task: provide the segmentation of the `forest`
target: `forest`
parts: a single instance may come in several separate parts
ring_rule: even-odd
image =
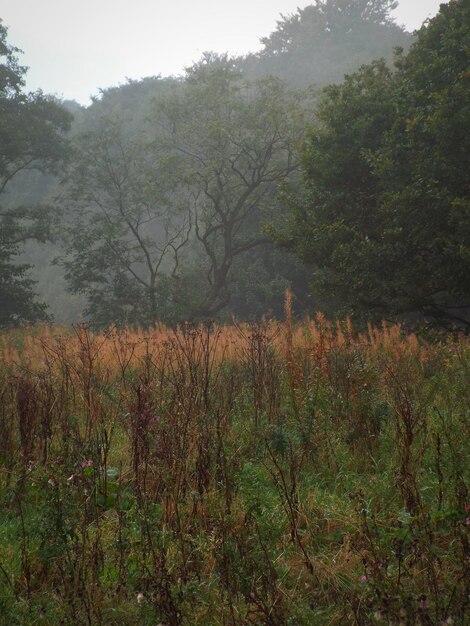
[[[239,57],[208,51],[181,76],[151,76],[102,90],[88,106],[26,88],[27,69],[0,18],[0,625],[208,625],[439,625],[468,623],[470,588],[470,513],[468,449],[470,398],[470,1],[451,0],[412,34],[393,21],[394,0],[319,0],[280,19],[258,52]]]
[[[262,51],[239,59],[208,52],[180,78],[151,77],[107,89],[88,108],[24,90],[24,69],[2,25],[0,217],[2,221],[0,304],[0,327],[41,320],[73,323],[82,319],[97,329],[113,324],[133,326],[210,319],[260,320],[263,315],[280,316],[285,288],[293,289],[295,312],[300,316],[321,310],[329,316],[376,322],[384,320],[468,328],[469,279],[468,126],[468,18],[466,3],[452,3],[414,37],[395,25],[389,14],[395,3],[383,0],[329,0],[302,9],[278,22],[277,30],[263,40]]]

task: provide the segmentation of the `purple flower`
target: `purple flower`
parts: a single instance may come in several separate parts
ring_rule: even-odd
[[[360,584],[364,584],[366,583],[368,579],[366,575],[364,575],[360,577],[359,582]]]
[[[89,467],[93,467],[93,461],[89,459],[81,462],[81,467],[84,469]]]

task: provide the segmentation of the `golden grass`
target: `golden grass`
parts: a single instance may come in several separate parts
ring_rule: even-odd
[[[185,325],[172,329],[159,324],[150,329],[113,328],[95,333],[83,325],[73,327],[49,326],[40,326],[25,330],[5,332],[0,338],[0,363],[7,367],[18,367],[37,373],[43,369],[58,366],[63,362],[80,371],[86,362],[96,371],[118,374],[121,368],[140,367],[146,359],[170,366],[172,348],[187,342],[192,345],[196,351],[204,349],[204,342],[208,342],[214,362],[219,363],[223,360],[239,363],[254,331],[254,325],[242,324],[199,326]],[[331,323],[319,313],[314,320],[309,318],[293,325],[290,319],[285,322],[269,321],[259,325],[268,341],[286,359],[286,364],[293,367],[297,356],[311,357],[314,363],[321,366],[326,356],[333,351],[349,345],[362,348],[369,352],[377,354],[387,352],[410,355],[425,361],[429,346],[419,341],[415,334],[405,334],[401,326],[383,324],[381,328],[369,326],[368,332],[356,333],[350,321]]]

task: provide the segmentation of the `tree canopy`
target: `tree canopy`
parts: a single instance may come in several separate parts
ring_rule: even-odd
[[[325,88],[317,113],[317,120],[308,133],[302,156],[304,186],[301,196],[292,193],[289,200],[292,210],[286,224],[277,232],[278,240],[315,266],[313,280],[315,287],[339,303],[343,309],[369,316],[385,316],[414,311],[448,324],[454,321],[466,323],[458,311],[467,306],[470,295],[469,200],[470,180],[468,128],[470,124],[470,12],[468,1],[456,0],[441,6],[440,13],[419,31],[417,41],[406,56],[398,55],[394,73],[382,62],[376,62],[347,77],[341,85]]]
[[[315,0],[315,2],[291,15],[283,16],[272,34],[262,39],[263,48],[260,53],[248,56],[244,63],[247,73],[257,77],[268,74],[278,76],[295,88],[313,84],[319,86],[341,81],[346,73],[354,71],[361,65],[383,57],[392,62],[394,48],[398,46],[406,48],[411,44],[411,36],[395,23],[391,16],[391,12],[398,4],[392,0]]]
[[[298,165],[297,151],[306,121],[306,111],[301,94],[290,93],[278,79],[270,78],[253,82],[244,81],[232,59],[209,55],[189,70],[186,82],[173,92],[160,104],[157,117],[166,129],[169,146],[179,157],[180,170],[184,176],[193,199],[194,230],[195,242],[202,256],[201,265],[206,275],[201,285],[201,299],[195,311],[198,315],[211,316],[231,303],[231,275],[236,259],[267,241],[260,228],[272,207],[276,189],[280,182],[291,175]]]
[[[44,317],[44,307],[34,301],[31,279],[27,275],[28,267],[15,262],[15,258],[21,250],[22,245],[29,239],[45,240],[49,236],[50,211],[47,207],[13,206],[8,196],[9,185],[22,172],[35,170],[42,173],[55,172],[59,163],[65,157],[66,145],[63,135],[70,125],[70,115],[53,99],[40,93],[24,93],[24,76],[27,69],[19,65],[17,56],[20,51],[7,43],[7,30],[0,20],[0,327],[21,321],[32,321]]]
[[[130,130],[131,125],[122,111],[100,112],[95,119],[93,128],[74,137],[72,164],[68,171],[68,192],[63,202],[68,206],[67,242],[69,253],[65,261],[66,275],[72,292],[85,294],[88,299],[87,313],[96,325],[105,325],[113,322],[150,324],[164,315],[161,299],[162,277],[176,272],[179,262],[179,251],[187,243],[191,222],[190,209],[179,200],[181,185],[171,157],[155,144],[150,128],[140,127]]]
[[[111,111],[98,106],[86,130],[74,138],[74,150],[68,174],[68,254],[64,262],[70,289],[88,296],[88,317],[98,326],[113,322],[149,324],[159,319],[171,320],[214,316],[229,304],[234,293],[233,272],[239,259],[268,240],[261,227],[273,205],[277,186],[297,168],[296,151],[306,122],[300,94],[289,93],[278,79],[271,78],[251,83],[243,80],[235,62],[226,56],[206,55],[201,62],[188,69],[185,81],[169,83],[157,96],[145,116],[131,115],[127,107],[116,107]]]
[[[264,39],[262,52],[238,58],[207,53],[180,78],[149,77],[106,89],[86,108],[70,102],[62,105],[76,116],[69,139],[73,145],[65,178],[54,176],[68,147],[64,137],[69,118],[52,97],[24,93],[24,69],[17,62],[18,51],[4,43],[3,106],[0,127],[6,142],[0,169],[6,186],[0,197],[3,240],[1,254],[5,294],[16,313],[5,314],[5,324],[43,317],[45,311],[34,302],[32,276],[40,280],[41,296],[51,302],[59,320],[73,321],[86,300],[85,317],[96,325],[139,323],[219,316],[258,317],[269,311],[281,314],[283,290],[293,286],[299,306],[304,313],[311,301],[324,308],[326,303],[317,288],[309,296],[306,281],[316,257],[300,239],[287,248],[275,247],[266,235],[266,226],[279,212],[278,188],[299,185],[299,147],[309,121],[317,115],[318,145],[303,149],[304,170],[316,175],[323,166],[331,168],[332,195],[323,194],[324,214],[333,206],[344,228],[353,213],[379,232],[386,197],[378,171],[387,163],[404,161],[401,156],[386,152],[384,136],[395,128],[397,89],[394,74],[386,66],[395,45],[408,48],[412,37],[392,21],[393,0],[317,0],[311,5],[281,19],[275,31]],[[385,57],[386,63],[375,62],[359,79],[359,74],[348,79],[357,111],[356,126],[344,122],[341,138],[331,144],[326,109],[315,111],[316,87],[343,79],[343,74],[377,57]],[[50,238],[53,210],[45,203],[60,190],[54,210],[61,214],[62,253],[54,242],[42,247],[36,243]],[[350,114],[341,87],[331,89],[320,97],[334,101],[337,130]],[[324,266],[324,274],[330,286],[341,275]],[[313,225],[299,218],[299,228],[305,237]],[[331,232],[321,243],[322,247],[334,246]],[[367,288],[381,291],[380,279],[375,287],[368,275]],[[22,307],[14,303],[13,292],[24,299]],[[36,265],[35,275],[28,270],[27,262]],[[59,255],[61,262],[51,267],[51,260]],[[69,293],[64,294],[65,272]],[[365,233],[369,247],[373,236]]]

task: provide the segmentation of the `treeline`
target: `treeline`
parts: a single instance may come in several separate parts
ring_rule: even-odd
[[[302,147],[301,165],[304,183],[287,195],[290,209],[284,222],[275,233],[279,241],[313,266],[313,290],[328,297],[335,296],[339,307],[370,319],[416,313],[450,328],[454,324],[469,328],[470,322],[470,65],[470,2],[455,1],[441,7],[439,15],[420,30],[417,41],[407,55],[397,52],[393,70],[382,61],[377,61],[346,77],[341,85],[326,87],[316,111],[316,122],[308,131]]]
[[[8,44],[6,28],[0,24],[1,57],[0,76],[0,205],[2,225],[0,244],[0,326],[44,318],[47,310],[35,302],[27,261],[41,268],[38,287],[58,320],[73,321],[79,309],[93,325],[173,323],[186,319],[241,317],[246,319],[280,314],[285,287],[293,289],[299,314],[320,308],[331,314],[349,314],[370,319],[413,315],[413,319],[433,319],[444,325],[466,324],[466,299],[470,294],[468,121],[470,3],[458,0],[442,6],[439,15],[420,30],[415,41],[393,22],[390,13],[397,3],[387,0],[323,0],[281,20],[258,54],[240,58],[208,53],[181,78],[151,77],[104,91],[87,109],[24,91],[24,69],[17,63],[17,51]],[[54,241],[41,249],[28,242],[26,256],[20,256],[25,241]],[[34,124],[21,118],[28,109]],[[392,63],[394,46],[401,46]]]

